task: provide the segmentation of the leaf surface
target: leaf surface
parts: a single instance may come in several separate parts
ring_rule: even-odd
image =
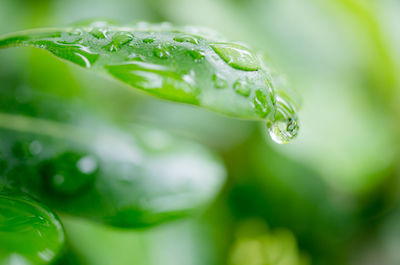
[[[165,23],[157,24],[140,23],[130,26],[114,26],[102,21],[67,28],[30,30],[13,34],[0,38],[0,48],[12,46],[30,46],[45,49],[60,58],[81,66],[117,79],[130,86],[160,98],[195,105],[237,118],[266,121],[271,134],[277,142],[288,142],[297,135],[298,129],[296,110],[293,102],[289,99],[281,97],[275,86],[269,70],[258,56],[243,44],[228,42],[214,33],[193,27],[177,28]]]

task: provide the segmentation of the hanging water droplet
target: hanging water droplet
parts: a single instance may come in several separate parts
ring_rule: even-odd
[[[223,43],[216,43],[210,45],[212,48],[227,64],[236,69],[247,71],[255,71],[260,69],[260,64],[258,58],[254,55],[245,47],[237,44]]]
[[[296,114],[296,110],[289,102],[278,96],[276,98],[276,111],[274,121],[266,123],[271,137],[275,142],[280,144],[284,144],[288,143],[296,137],[298,133],[299,127]]]
[[[178,36],[174,38],[174,41],[182,43],[182,42],[186,42],[191,43],[197,45],[198,45],[199,41],[198,39],[193,36],[189,35],[180,35],[182,36]]]
[[[218,89],[227,87],[227,82],[223,77],[218,74],[214,74],[212,78],[214,85],[215,88],[219,88]]]
[[[272,140],[279,144],[286,144],[288,143],[296,137],[298,132],[299,127],[296,120],[292,118],[287,119],[289,120],[280,120],[275,122],[268,126],[269,133]]]
[[[239,79],[234,83],[233,87],[236,93],[237,93],[243,96],[247,97],[250,95],[251,91],[250,83],[248,79]]]
[[[169,51],[164,47],[159,46],[154,49],[154,55],[159,58],[161,59],[165,59],[169,57],[170,55]]]

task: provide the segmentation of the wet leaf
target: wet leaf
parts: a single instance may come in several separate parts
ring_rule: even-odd
[[[103,22],[94,22],[68,28],[30,30],[13,34],[0,38],[0,48],[12,46],[30,46],[45,49],[60,58],[81,66],[117,79],[139,90],[164,99],[195,105],[234,117],[257,120],[265,120],[273,139],[280,143],[287,143],[297,135],[298,125],[295,107],[290,99],[280,97],[274,85],[274,81],[269,74],[270,70],[265,66],[257,55],[244,45],[229,42],[213,34],[191,27],[177,28],[165,23],[159,24],[138,23],[131,26],[116,26]]]

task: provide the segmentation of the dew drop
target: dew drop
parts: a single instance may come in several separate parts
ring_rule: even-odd
[[[174,38],[174,41],[182,43],[182,42],[186,42],[191,43],[197,45],[199,44],[199,40],[196,38],[190,35],[181,35],[183,36],[178,36]]]
[[[107,30],[102,28],[93,28],[90,32],[91,35],[97,39],[106,39],[107,37]]]
[[[194,62],[198,62],[205,58],[204,54],[200,52],[193,49],[189,49],[191,50],[188,50],[189,55],[196,61]]]
[[[268,113],[272,107],[272,104],[269,106],[267,99],[267,95],[261,90],[256,90],[254,97],[252,101],[253,106],[255,110],[261,117],[265,117]]]
[[[39,141],[35,140],[36,141],[32,141],[29,146],[29,150],[31,154],[36,155],[40,154],[40,152],[41,152],[43,148],[41,143]]]
[[[144,43],[149,44],[154,42],[155,40],[152,38],[146,38],[142,40],[143,42]]]
[[[233,87],[236,93],[241,95],[247,97],[250,95],[251,91],[251,89],[249,81],[246,79],[239,79],[234,83]]]
[[[97,161],[94,157],[71,152],[67,152],[43,163],[40,169],[40,171],[48,188],[53,192],[60,195],[73,195],[85,188],[94,181],[95,177],[99,170]]]
[[[227,82],[223,77],[218,74],[214,74],[212,78],[213,83],[215,88],[221,89],[227,87]]]
[[[236,44],[224,43],[216,43],[210,45],[215,52],[229,65],[234,68],[245,71],[255,71],[260,69],[259,59],[254,55],[245,47],[241,45]]]
[[[53,180],[53,184],[57,186],[61,186],[65,181],[65,179],[63,175],[57,174],[55,176],[54,174]]]
[[[119,32],[115,34],[114,34],[112,38],[112,40],[110,44],[108,44],[110,52],[111,51],[118,51],[121,47],[134,39],[134,37],[131,33],[125,32]]]
[[[159,46],[154,49],[154,55],[159,58],[162,59],[167,59],[170,55],[169,51],[166,48]]]
[[[80,171],[85,174],[90,174],[94,172],[97,168],[98,166],[97,161],[94,157],[90,156],[86,156],[82,158],[77,162],[77,166]]]

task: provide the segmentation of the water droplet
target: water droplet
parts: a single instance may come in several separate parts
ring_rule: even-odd
[[[35,140],[36,141],[32,141],[29,146],[30,153],[34,155],[38,155],[42,150],[42,145],[39,141]]]
[[[276,108],[277,108],[274,120],[273,122],[267,122],[267,126],[271,137],[275,142],[280,144],[284,144],[288,143],[296,137],[298,133],[299,127],[296,114],[296,109],[287,101],[278,96],[277,95],[276,102]]]
[[[254,55],[245,47],[237,44],[223,43],[210,44],[212,48],[227,64],[236,69],[247,71],[255,71],[260,69],[259,59]]]
[[[62,185],[65,181],[65,179],[63,175],[57,174],[53,177],[53,183],[58,186]]]
[[[289,120],[283,121],[278,121],[271,124],[273,125],[266,125],[270,128],[268,128],[270,136],[271,136],[272,140],[279,144],[286,144],[288,143],[296,137],[298,132],[298,128],[299,128],[296,120],[291,118],[287,119]]]
[[[107,39],[108,35],[107,37],[107,30],[103,28],[99,28],[95,27],[96,28],[93,28],[90,32],[91,35],[97,39]]]
[[[94,157],[70,152],[66,152],[55,158],[47,161],[42,164],[40,170],[41,174],[50,190],[59,195],[73,195],[85,188],[91,183],[93,182],[99,170],[97,161]]]
[[[143,42],[144,43],[149,44],[154,42],[155,40],[152,38],[146,38],[142,40]]]
[[[118,51],[121,47],[134,39],[134,35],[128,32],[119,32],[113,35],[111,43],[106,46],[108,46],[110,51]]]
[[[252,99],[253,107],[254,107],[256,112],[262,117],[265,117],[273,107],[272,103],[270,104],[269,104],[267,95],[261,90],[256,90],[255,93],[253,100]]]
[[[196,50],[192,49],[188,50],[189,55],[196,61],[194,62],[198,62],[205,58],[204,54],[203,54],[200,52]]]
[[[77,166],[80,171],[85,174],[90,174],[94,172],[97,168],[98,166],[97,161],[94,157],[90,156],[85,156],[78,161]]]
[[[186,42],[191,43],[197,45],[198,45],[199,41],[198,39],[193,36],[189,35],[180,35],[182,36],[178,36],[174,38],[174,41],[182,43],[182,42]]]
[[[237,93],[243,96],[247,97],[250,95],[251,91],[250,82],[246,79],[239,79],[234,83],[233,87],[236,93]]]
[[[159,46],[154,49],[154,55],[159,58],[161,59],[165,59],[169,57],[170,55],[169,51],[164,47]]]
[[[227,82],[223,77],[218,74],[214,74],[212,78],[215,88],[223,88],[227,87]]]

